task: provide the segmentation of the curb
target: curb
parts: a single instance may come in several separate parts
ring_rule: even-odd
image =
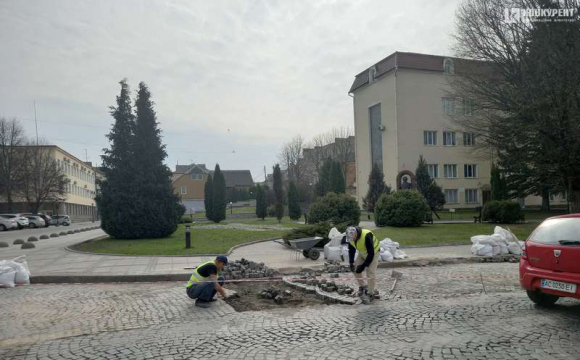
[[[205,257],[212,256],[225,255],[223,254],[199,254],[177,255],[136,255],[126,254],[104,253],[86,252],[74,249],[70,247],[89,242],[101,240],[109,237],[109,235],[103,235],[98,237],[84,241],[78,243],[73,245],[67,246],[64,249],[71,252],[76,253],[88,255],[109,256],[116,256],[139,257]],[[272,241],[281,239],[277,237],[278,238],[273,238],[258,240],[253,241],[241,244],[235,245],[228,250],[225,254],[227,257],[235,250],[242,247],[251,245],[263,242]]]
[[[283,280],[284,283],[294,288],[302,290],[307,292],[314,293],[319,297],[328,300],[333,303],[336,303],[349,305],[353,305],[357,304],[357,300],[349,297],[336,294],[332,294],[321,290],[316,286],[302,284],[295,282],[291,281],[292,277],[284,277]]]

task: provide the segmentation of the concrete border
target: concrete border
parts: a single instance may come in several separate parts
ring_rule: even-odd
[[[228,256],[235,250],[242,247],[252,245],[263,242],[279,240],[280,237],[257,240],[232,246],[225,254],[200,254],[178,255],[135,255],[127,254],[105,253],[86,252],[70,248],[73,246],[89,242],[102,240],[111,236],[107,235],[103,235],[98,237],[80,242],[73,245],[66,246],[65,250],[75,253],[83,254],[88,255],[111,256],[119,256],[142,257],[202,257],[224,255]]]

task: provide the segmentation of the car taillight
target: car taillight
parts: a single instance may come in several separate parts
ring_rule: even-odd
[[[525,260],[527,260],[526,246],[526,242],[524,242],[524,244],[522,246],[521,258]]]

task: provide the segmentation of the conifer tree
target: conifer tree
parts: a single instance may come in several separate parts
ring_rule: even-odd
[[[212,221],[218,223],[226,219],[226,215],[227,203],[226,184],[224,176],[220,169],[219,164],[216,164],[214,172],[213,181],[212,188],[213,186],[213,192],[212,196],[213,200],[212,209]]]
[[[338,161],[332,161],[331,174],[331,182],[330,191],[338,194],[341,193],[345,193],[346,189],[344,174],[343,175],[342,167]]]
[[[369,175],[368,184],[369,185],[366,197],[363,200],[363,208],[369,212],[374,212],[375,206],[377,201],[382,194],[391,194],[391,188],[385,184],[383,170],[375,163],[373,166]]]
[[[275,209],[276,217],[280,223],[284,213],[284,196],[282,182],[282,176],[279,164],[276,164],[273,171],[273,185],[275,197]]]
[[[266,192],[265,188],[259,185],[257,185],[256,190],[256,216],[261,219],[264,220],[267,215],[267,205]]]
[[[315,196],[322,197],[326,195],[326,193],[331,191],[332,175],[333,163],[331,159],[326,159],[323,163],[319,171],[318,176],[318,181],[315,186]]]
[[[288,202],[289,216],[292,220],[296,220],[300,219],[301,215],[301,211],[298,191],[294,181],[290,181],[288,189]]]
[[[209,174],[206,182],[204,188],[204,201],[206,218],[211,221],[213,221],[213,179],[211,175],[212,174]]]
[[[139,210],[140,216],[135,217],[131,223],[138,238],[157,238],[169,236],[176,231],[179,219],[179,196],[175,194],[171,179],[171,171],[164,163],[167,153],[161,139],[161,131],[158,127],[157,117],[149,89],[145,83],[140,82],[135,107],[136,118],[135,123],[134,152],[136,171],[134,175],[137,180],[136,185],[137,198],[134,204],[135,208]]]

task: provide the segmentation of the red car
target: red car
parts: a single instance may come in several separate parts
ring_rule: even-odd
[[[549,218],[542,222],[526,240],[520,262],[520,284],[527,292],[528,297],[536,304],[544,306],[551,306],[561,297],[568,297],[580,299],[580,214],[570,214]]]

